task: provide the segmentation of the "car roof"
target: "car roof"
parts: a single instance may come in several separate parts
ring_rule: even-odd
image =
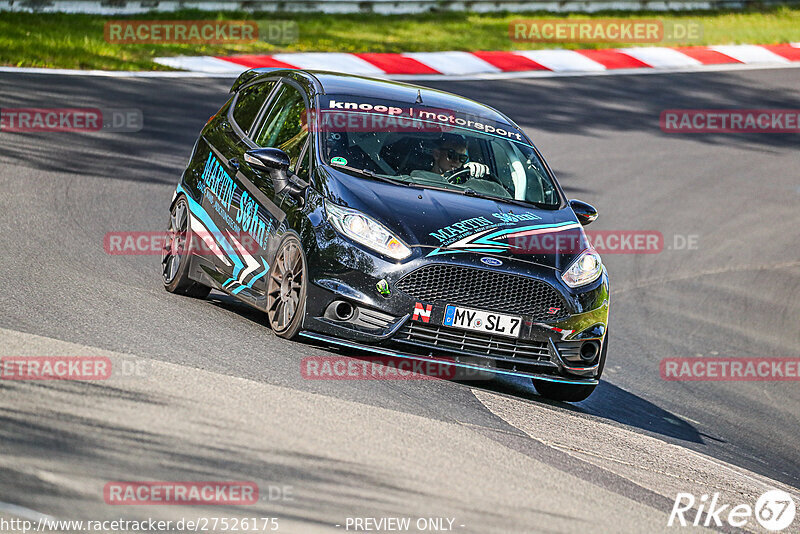
[[[500,112],[488,106],[461,96],[438,90],[402,82],[334,72],[309,70],[262,68],[264,69],[253,69],[242,74],[231,90],[262,75],[300,76],[312,82],[320,93],[352,97],[360,97],[374,99],[379,98],[410,105],[419,105],[418,97],[422,97],[422,104],[427,107],[451,110],[513,125],[513,121]]]

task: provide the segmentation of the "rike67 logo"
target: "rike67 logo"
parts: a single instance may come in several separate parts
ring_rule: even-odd
[[[722,502],[718,492],[710,496],[704,493],[698,500],[692,493],[678,493],[667,523],[667,527],[678,526],[689,526],[722,527],[724,522],[733,527],[740,528],[746,527],[753,516],[762,527],[770,531],[777,532],[785,529],[793,523],[796,513],[796,503],[789,493],[775,489],[766,492],[760,496],[753,507],[749,504],[744,503],[735,505]]]

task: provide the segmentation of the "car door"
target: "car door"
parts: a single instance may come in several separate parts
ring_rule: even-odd
[[[307,99],[304,91],[290,80],[282,79],[274,88],[267,103],[248,130],[241,129],[241,142],[231,147],[236,153],[235,167],[242,186],[242,193],[239,199],[235,221],[241,233],[240,243],[247,245],[241,256],[246,266],[237,273],[233,271],[228,286],[233,294],[260,307],[265,307],[266,279],[264,275],[269,269],[268,258],[274,257],[277,230],[285,223],[286,215],[280,207],[284,200],[284,195],[276,195],[272,177],[267,173],[256,170],[245,161],[244,154],[249,149],[270,147],[282,149],[290,156],[291,168],[295,167],[308,137],[308,128],[306,122]]]
[[[214,264],[214,269],[204,269],[224,290],[241,297],[252,304],[258,305],[257,290],[252,294],[240,294],[246,289],[251,289],[268,273],[268,265],[265,261],[268,235],[276,226],[275,219],[280,219],[280,212],[276,206],[270,216],[262,215],[252,202],[254,186],[240,169],[244,153],[254,146],[249,139],[250,132],[271,101],[278,84],[277,80],[260,80],[239,89],[226,113],[213,122],[214,126],[204,130],[199,156],[204,158],[204,167],[200,181],[202,194],[201,205],[206,216],[204,223],[217,245],[216,251],[206,257]]]

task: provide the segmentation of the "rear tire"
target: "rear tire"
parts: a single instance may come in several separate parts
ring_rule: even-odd
[[[542,380],[532,379],[533,384],[536,390],[539,394],[547,399],[566,402],[579,402],[588,398],[593,392],[597,386],[595,385],[570,384],[551,382]],[[604,368],[606,358],[608,343],[608,334],[606,334],[601,352],[598,373],[595,378],[599,380]]]
[[[307,286],[307,264],[301,241],[295,233],[287,233],[278,248],[269,276],[267,284],[267,313],[272,330],[276,335],[288,339],[294,338],[301,330],[306,308]]]
[[[190,253],[193,235],[189,227],[189,208],[185,197],[181,196],[174,204],[170,214],[170,221],[166,236],[165,244],[162,254],[162,278],[165,289],[169,292],[196,298],[206,298],[210,292],[211,288],[193,280],[188,277]]]

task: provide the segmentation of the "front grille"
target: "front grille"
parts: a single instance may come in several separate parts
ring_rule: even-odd
[[[442,349],[467,355],[486,356],[509,359],[519,361],[550,362],[549,352],[546,342],[540,342],[503,337],[475,332],[471,332],[437,325],[426,325],[416,322],[407,322],[392,339],[397,342],[407,343],[419,346]]]
[[[531,316],[536,321],[557,320],[568,316],[565,302],[557,291],[547,283],[528,277],[475,268],[444,264],[432,264],[420,268],[403,277],[395,287],[417,300],[430,302],[443,301],[449,304],[457,304],[489,310]],[[559,311],[553,314],[547,312],[556,307]]]

